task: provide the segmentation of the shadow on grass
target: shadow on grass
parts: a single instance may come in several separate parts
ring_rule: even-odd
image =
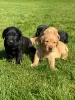
[[[25,53],[28,57],[28,54],[31,61],[32,63],[34,58],[34,57],[36,49],[34,50],[32,51],[34,52]],[[6,50],[1,50],[0,53],[0,60],[7,58],[5,51]],[[24,53],[23,52],[23,54],[24,54]]]
[[[0,60],[4,59],[5,58],[6,58],[5,50],[1,50],[0,53]]]

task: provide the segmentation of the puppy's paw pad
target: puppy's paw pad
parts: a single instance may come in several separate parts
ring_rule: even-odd
[[[32,68],[33,64],[31,64],[31,66]]]
[[[53,70],[58,71],[58,69],[56,68]]]
[[[64,60],[66,60],[66,58],[61,58]]]
[[[36,65],[32,64],[31,63],[31,67],[34,67]]]

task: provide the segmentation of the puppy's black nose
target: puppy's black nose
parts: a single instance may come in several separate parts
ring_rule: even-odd
[[[49,51],[52,51],[52,49],[53,48],[49,47]]]
[[[8,44],[13,45],[13,41],[12,40],[8,42],[10,43]]]
[[[13,42],[14,41],[10,41],[11,45]]]

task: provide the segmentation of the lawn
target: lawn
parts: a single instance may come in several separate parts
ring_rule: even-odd
[[[75,0],[0,0],[0,45],[0,100],[75,100]],[[4,40],[2,38],[2,32],[6,27],[11,26],[15,26],[19,28],[23,33],[24,36],[31,37],[35,34],[36,29],[38,25],[43,24],[56,27],[58,29],[60,29],[68,32],[69,36],[69,41],[68,45],[69,51],[69,55],[68,59],[65,60],[59,59],[56,60],[56,66],[58,69],[58,71],[54,71],[50,70],[49,65],[47,61],[41,61],[37,67],[33,68],[30,66],[31,64],[29,57],[24,54],[23,57],[23,61],[22,59],[21,65],[16,65],[14,60],[11,62],[10,63],[6,62],[6,59],[4,49],[4,43],[3,45]]]

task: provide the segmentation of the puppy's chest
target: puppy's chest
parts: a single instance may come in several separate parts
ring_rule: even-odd
[[[39,51],[40,59],[43,60],[47,58],[48,58],[49,53],[46,52],[41,49],[39,49]]]
[[[18,49],[16,48],[11,48],[10,52],[12,55],[16,55],[18,51]]]
[[[46,52],[41,49],[39,49],[40,60],[48,59],[50,56],[51,55],[53,55],[55,59],[56,58],[60,58],[61,55],[60,54],[57,48],[56,48],[51,51],[53,52]]]

